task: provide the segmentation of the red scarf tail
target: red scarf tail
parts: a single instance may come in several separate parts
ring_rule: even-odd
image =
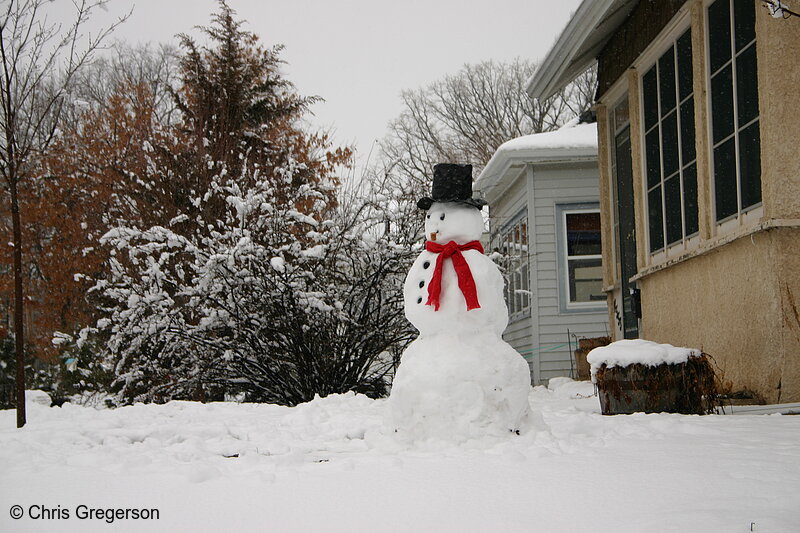
[[[477,290],[475,282],[468,264],[463,256],[460,252],[456,252],[452,257],[453,265],[457,275],[458,283],[459,287],[465,298],[467,306],[467,310],[471,310],[480,307],[477,295]]]
[[[442,278],[444,260],[445,258],[443,253],[439,253],[436,262],[434,271],[428,287],[428,292],[429,296],[426,305],[433,305],[436,311],[438,311],[440,303],[441,284]]]

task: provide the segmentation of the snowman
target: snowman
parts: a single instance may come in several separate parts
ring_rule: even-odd
[[[404,352],[393,383],[389,400],[388,423],[399,435],[412,440],[430,438],[466,438],[519,431],[524,426],[529,413],[530,376],[527,362],[500,337],[508,324],[508,314],[503,295],[504,281],[496,265],[485,255],[479,240],[484,226],[481,210],[486,204],[485,200],[472,198],[472,165],[440,164],[435,166],[431,196],[420,199],[417,206],[426,211],[425,229],[426,245],[411,267],[404,284],[404,305],[406,317],[420,333]]]

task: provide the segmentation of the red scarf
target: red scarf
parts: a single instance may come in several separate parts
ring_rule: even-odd
[[[439,310],[443,265],[445,260],[451,257],[457,277],[459,286],[465,298],[468,311],[479,307],[476,285],[469,267],[461,252],[468,250],[476,250],[484,253],[483,247],[479,241],[475,240],[459,246],[453,240],[444,245],[426,240],[425,247],[427,251],[439,254],[436,263],[432,278],[428,288],[429,298],[425,305],[433,305],[437,311]]]

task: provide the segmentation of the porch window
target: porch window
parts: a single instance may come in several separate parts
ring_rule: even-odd
[[[707,13],[708,33],[708,61],[710,73],[710,85],[709,90],[711,109],[710,115],[713,151],[712,162],[716,221],[721,223],[727,219],[733,219],[761,203],[761,175],[759,117],[755,23],[756,2],[735,0],[717,0],[709,5]]]
[[[567,287],[568,307],[576,305],[605,303],[606,297],[602,289],[602,282],[600,216],[599,210],[562,210],[563,216],[565,262],[566,274],[565,279]]]
[[[687,30],[668,48],[642,77],[642,87],[646,173],[649,247],[651,253],[680,242],[698,232],[697,177],[694,112],[691,30]]]
[[[514,222],[502,230],[499,236],[499,250],[504,256],[503,264],[506,276],[505,297],[510,317],[520,316],[529,312],[531,299],[530,283],[527,214],[526,210],[516,217]]]

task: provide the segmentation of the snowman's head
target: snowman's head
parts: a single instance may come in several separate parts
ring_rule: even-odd
[[[452,241],[461,244],[480,239],[484,226],[483,218],[480,210],[470,205],[452,202],[436,202],[431,205],[427,212],[425,224],[425,239],[442,244]]]

